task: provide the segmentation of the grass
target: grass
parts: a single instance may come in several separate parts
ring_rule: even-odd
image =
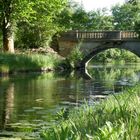
[[[136,86],[134,89],[128,90],[124,93],[117,95],[113,95],[106,99],[102,101],[101,101],[95,105],[84,105],[79,108],[75,109],[71,112],[70,113],[68,119],[62,119],[58,125],[51,128],[47,130],[44,130],[41,135],[43,139],[50,140],[48,139],[55,140],[139,140],[140,138],[140,86]]]
[[[48,53],[47,55],[35,54],[12,54],[0,53],[0,73],[8,73],[18,71],[28,71],[45,70],[52,69],[56,68],[59,64],[61,60],[60,57],[54,54],[50,54]]]

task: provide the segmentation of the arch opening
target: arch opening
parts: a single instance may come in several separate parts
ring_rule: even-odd
[[[136,62],[140,61],[140,59],[137,55],[132,52],[125,49],[112,48],[110,49],[105,50],[101,52],[100,52],[94,56],[93,57],[89,62],[89,63],[93,62],[91,63],[97,63],[95,62],[100,63],[111,63],[116,61],[123,62],[127,63]]]
[[[106,53],[106,55],[110,56],[105,58],[112,60],[114,57],[114,61],[115,59],[118,60],[123,60],[127,62],[140,62],[140,51],[137,50],[139,49],[135,47],[135,49],[131,47],[128,46],[128,48],[125,44],[124,46],[122,45],[118,46],[120,45],[114,45],[110,46],[99,46],[93,49],[89,54],[85,56],[81,62],[82,65],[86,65],[84,66],[87,67],[89,62],[94,58],[101,56],[102,57],[99,59],[103,60],[101,59],[103,56],[101,55]],[[117,53],[117,50],[119,54],[118,56],[114,53]],[[103,61],[104,63],[105,59],[103,57],[104,61]],[[112,56],[112,58],[108,58],[110,57]]]

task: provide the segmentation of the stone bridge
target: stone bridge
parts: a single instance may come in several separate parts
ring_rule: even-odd
[[[127,50],[135,54],[140,57],[140,40],[137,33],[133,31],[91,31],[67,31],[69,32],[62,33],[60,37],[58,39],[59,50],[58,50],[60,55],[64,57],[67,57],[74,48],[80,44],[80,52],[81,50],[84,56],[83,59],[76,64],[76,67],[79,68],[84,68],[86,67],[88,62],[97,54],[105,50],[112,48],[118,48]]]

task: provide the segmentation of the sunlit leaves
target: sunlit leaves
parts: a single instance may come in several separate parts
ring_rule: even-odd
[[[9,0],[8,2],[3,0],[0,0],[0,13],[4,13],[5,12],[10,16],[10,20],[22,20],[27,21],[33,18],[33,19],[37,18],[37,17],[39,13],[41,17],[42,16],[43,19],[46,18],[49,20],[59,14],[63,9],[65,5],[66,1],[66,0],[34,0]]]
[[[12,26],[16,26],[17,28],[16,36],[16,40],[20,40],[19,42],[21,43],[25,35],[27,35],[25,40],[30,40],[28,42],[36,40],[40,40],[39,42],[39,45],[45,41],[46,43],[46,40],[50,40],[50,37],[58,30],[59,26],[54,22],[65,6],[67,0],[22,0],[0,0],[0,21],[4,20],[5,18]],[[36,37],[35,34],[35,33],[38,33]],[[35,44],[32,42],[31,42],[31,44]],[[32,38],[31,41],[29,38]],[[25,27],[28,26],[28,28]]]
[[[121,5],[123,6],[117,5],[112,8],[112,11],[114,19],[114,25],[116,30],[134,30],[135,26],[135,22],[137,21],[138,15],[140,8],[138,5],[134,5],[130,3],[125,3],[127,4]]]

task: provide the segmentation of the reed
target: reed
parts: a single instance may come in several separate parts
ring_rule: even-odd
[[[41,137],[47,140],[49,139],[54,140],[119,140],[134,140],[132,139],[139,140],[140,138],[140,107],[139,109],[140,103],[140,86],[136,86],[134,89],[128,90],[124,93],[120,93],[119,95],[113,95],[106,99],[102,101],[101,101],[95,105],[88,105],[86,104],[80,107],[81,108],[76,108],[72,111],[70,113],[67,120],[63,119],[60,123],[53,127],[47,130],[45,130],[41,133]]]
[[[28,71],[45,70],[52,69],[56,68],[59,64],[61,60],[60,59],[57,55],[51,54],[44,55],[38,54],[10,54],[0,53],[0,73],[6,73],[21,71]]]

